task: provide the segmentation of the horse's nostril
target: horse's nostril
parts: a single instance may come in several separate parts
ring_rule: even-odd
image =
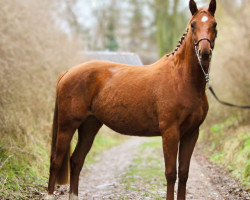
[[[210,59],[211,57],[211,50],[202,50],[204,51],[199,51],[200,55],[200,59],[204,61],[206,61]]]
[[[208,60],[210,57],[210,53],[204,53],[201,55],[202,59],[203,60]]]

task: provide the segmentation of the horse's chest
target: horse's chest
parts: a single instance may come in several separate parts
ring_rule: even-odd
[[[202,123],[205,119],[208,109],[205,102],[203,102],[199,104],[196,104],[194,108],[190,109],[189,112],[184,113],[183,119],[180,125],[181,132],[183,133],[192,131],[198,128]]]
[[[176,95],[174,99],[166,99],[169,101],[159,101],[159,102],[158,106],[157,104],[158,112],[159,123],[161,131],[164,131],[173,126],[177,126],[181,133],[183,134],[187,132],[191,132],[199,127],[200,125],[204,120],[206,116],[208,108],[208,103],[207,105],[206,97],[200,97],[192,95],[186,94],[188,95]]]

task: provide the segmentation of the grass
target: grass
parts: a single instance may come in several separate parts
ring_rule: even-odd
[[[29,153],[20,151],[11,151],[10,148],[4,146],[4,142],[0,140],[0,199],[41,199],[42,194],[41,193],[45,192],[47,186],[49,167],[49,152],[40,145],[34,145],[29,149],[34,149]],[[96,137],[93,146],[86,159],[86,165],[93,164],[98,158],[101,152],[115,145],[121,144],[126,137],[120,135],[112,131],[106,127],[103,127],[100,132]]]
[[[151,138],[149,142],[146,142],[141,145],[139,149],[139,153],[137,154],[136,158],[133,163],[127,171],[122,177],[122,182],[125,186],[126,190],[130,193],[136,191],[137,195],[142,196],[148,199],[152,199],[156,200],[161,199],[165,196],[166,183],[164,170],[165,172],[164,166],[164,162],[162,152],[162,142],[160,137],[155,138]],[[120,199],[125,199],[128,197],[124,196]]]
[[[0,148],[0,188],[0,199],[40,199],[40,191],[44,191],[47,178],[46,176],[42,176],[36,167],[37,166],[33,166],[34,162],[33,158],[30,158],[29,155],[23,155],[17,152],[15,154],[11,154],[1,143]],[[40,163],[41,165],[45,165],[45,168],[48,167],[48,162]]]
[[[250,125],[240,126],[237,117],[231,116],[222,122],[214,125],[208,130],[202,129],[199,142],[205,146],[205,153],[210,157],[211,161],[215,162],[229,170],[234,177],[240,180],[246,189],[249,189],[250,177]],[[153,138],[148,142],[146,142],[141,145],[137,156],[133,163],[128,170],[122,177],[122,183],[124,184],[127,191],[130,195],[134,192],[139,196],[143,196],[148,199],[161,199],[164,195],[166,183],[164,173],[164,166],[162,152],[162,144],[160,138]],[[125,199],[129,196],[123,195],[120,199]]]
[[[250,128],[248,125],[244,126],[237,126],[237,117],[230,117],[222,122],[212,126],[209,131],[202,131],[200,142],[206,145],[206,152],[209,156],[212,161],[224,166],[231,172],[233,176],[237,178],[249,189],[250,187],[250,143]]]

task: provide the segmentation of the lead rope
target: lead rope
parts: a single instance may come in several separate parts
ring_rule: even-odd
[[[220,103],[227,106],[239,108],[244,109],[250,109],[250,106],[245,106],[237,105],[223,101],[218,98],[212,87],[209,83],[209,70],[207,74],[205,70],[204,69],[204,68],[200,59],[198,48],[197,48],[200,41],[203,40],[207,40],[210,44],[211,46],[211,41],[209,39],[205,38],[200,39],[197,43],[196,43],[194,39],[193,34],[192,35],[195,47],[196,55],[198,59],[201,69],[205,77],[206,83],[206,85],[209,90],[216,100]],[[213,49],[214,48],[211,48],[211,53]]]
[[[239,108],[244,109],[250,109],[250,106],[246,106],[236,105],[223,101],[218,98],[213,89],[212,86],[208,85],[208,88],[216,100],[220,103],[227,106]]]

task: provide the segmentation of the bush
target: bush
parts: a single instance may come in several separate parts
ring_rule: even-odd
[[[25,0],[21,1],[17,0],[1,0],[0,3],[0,64],[1,68],[0,73],[0,157],[0,193],[5,190],[5,197],[11,198],[7,195],[17,196],[14,191],[20,191],[24,190],[23,184],[33,180],[37,180],[37,176],[47,174],[48,164],[48,159],[50,148],[50,134],[53,111],[55,87],[58,75],[77,62],[77,54],[79,47],[75,40],[69,38],[57,25],[57,9],[60,5],[59,2],[46,0],[42,1]],[[4,198],[0,194],[0,199]]]

